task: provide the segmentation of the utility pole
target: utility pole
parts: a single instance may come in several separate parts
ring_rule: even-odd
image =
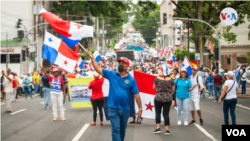
[[[8,67],[8,57],[9,59],[8,52],[8,33],[6,31],[6,71]],[[21,52],[22,54],[22,51]],[[21,64],[20,63],[20,65],[21,65]]]
[[[39,35],[38,31],[38,27],[36,27],[36,38],[37,42],[36,40],[37,45],[36,43],[37,47],[36,50],[37,58],[36,63],[37,63],[36,67],[37,65],[36,69],[38,70],[39,66],[39,38],[38,33]],[[37,22],[39,21],[38,16],[38,0],[36,0],[36,9],[37,7],[36,11],[37,9],[36,22],[37,20],[36,24],[40,24]],[[20,65],[22,65],[21,63]]]
[[[188,59],[190,59],[189,56],[189,25],[190,21],[188,21],[188,46],[187,53]]]
[[[176,28],[175,24],[175,20],[174,19],[174,23],[173,34],[173,52],[175,49],[175,28]]]
[[[104,45],[105,47],[104,34],[105,34],[104,31],[104,20],[102,20],[102,55],[104,55]]]
[[[99,45],[99,27],[98,16],[97,18],[97,24],[96,22],[97,26],[97,31],[96,29],[97,37],[97,46],[98,54],[100,50]]]
[[[180,25],[180,30],[179,28],[180,32],[180,35],[179,33],[180,39],[180,59],[181,57],[181,51],[182,47],[181,49],[182,44],[182,40],[181,31],[181,23]]]

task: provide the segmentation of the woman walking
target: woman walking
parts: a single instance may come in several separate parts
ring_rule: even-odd
[[[51,76],[48,74],[46,72],[43,68],[43,66],[40,67],[49,80],[49,83],[51,87],[50,92],[52,104],[52,106],[54,118],[53,120],[56,121],[58,116],[57,115],[57,106],[59,107],[60,111],[61,120],[65,121],[66,120],[64,116],[63,98],[63,93],[65,98],[66,95],[65,90],[64,81],[62,77],[59,77],[59,70],[56,68],[53,69],[53,76]]]
[[[209,93],[209,99],[213,99],[213,91],[214,87],[213,76],[212,72],[209,72],[209,74],[206,79],[207,84]]]
[[[180,73],[180,78],[176,79],[175,82],[175,90],[176,94],[177,108],[178,108],[177,113],[178,120],[177,125],[181,125],[181,116],[182,106],[183,108],[185,118],[184,125],[188,125],[188,109],[190,94],[189,96],[189,91],[192,91],[197,86],[196,84],[193,88],[191,82],[188,78],[188,74],[186,70],[187,69],[182,69]]]
[[[236,80],[233,79],[234,75],[235,74],[231,71],[227,71],[229,72],[225,74],[227,80],[225,81],[223,90],[220,98],[218,102],[220,104],[223,99],[224,99],[223,105],[224,121],[225,125],[229,125],[228,118],[229,118],[228,113],[229,108],[230,110],[230,112],[232,121],[232,125],[236,125],[236,119],[235,110],[237,102],[237,89],[238,89]]]
[[[91,104],[92,102],[93,110],[93,123],[89,125],[94,126],[96,126],[97,108],[97,106],[99,111],[100,117],[100,125],[103,126],[103,114],[102,109],[104,102],[103,96],[102,87],[104,80],[104,78],[100,78],[100,75],[96,72],[93,73],[94,79],[95,80],[91,81],[91,82],[88,88],[88,89],[92,89]]]
[[[163,65],[159,71],[158,69],[158,72],[159,76],[155,78],[154,82],[153,89],[156,89],[156,93],[154,101],[155,107],[155,112],[156,118],[155,116],[156,124],[156,131],[155,129],[154,133],[160,133],[161,131],[160,127],[161,119],[161,112],[163,107],[163,114],[165,125],[165,135],[169,135],[170,133],[169,128],[170,122],[169,115],[170,107],[172,103],[172,96],[171,92],[174,91],[174,81],[170,76],[171,71],[172,70],[168,69],[167,65]]]

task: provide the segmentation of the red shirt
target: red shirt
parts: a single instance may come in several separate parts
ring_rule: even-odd
[[[103,98],[102,86],[104,81],[104,78],[101,78],[91,81],[90,85],[87,87],[90,89],[92,89],[92,94],[91,98],[94,99],[98,99]]]
[[[64,82],[63,78],[58,76],[60,79],[61,85],[65,83]],[[55,77],[51,76],[49,78],[49,82],[52,82],[52,79]],[[54,80],[57,81],[57,79]]]
[[[222,76],[218,74],[216,74],[213,78],[214,82],[214,86],[221,86]]]

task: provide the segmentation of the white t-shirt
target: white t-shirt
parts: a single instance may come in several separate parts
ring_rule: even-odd
[[[75,78],[81,78],[81,74],[77,73],[75,76],[77,77]]]
[[[247,73],[246,72],[241,76],[245,78],[243,80],[243,78],[240,80],[245,81],[247,80]]]
[[[10,82],[5,76],[3,85],[4,87],[4,92],[12,92],[13,90],[12,86],[13,84],[12,85],[13,75],[10,74],[8,77],[12,80]]]
[[[179,75],[174,76],[176,77],[177,80],[180,76],[181,75]]]
[[[197,77],[199,78],[198,79],[199,86],[195,87],[191,92],[190,90],[190,94],[191,98],[195,98],[200,97],[199,92],[200,94],[199,89],[199,88],[203,88],[204,87],[201,76],[200,76],[198,77],[198,75],[197,76],[198,73],[194,76],[192,74],[189,79],[190,79],[190,80],[193,87],[196,83],[197,85]]]
[[[227,99],[237,98],[237,90],[236,92],[237,87],[237,83],[235,80],[235,84],[234,84],[234,80],[226,80],[224,86],[225,88],[225,85],[228,86],[227,91],[227,93],[230,89],[232,90],[228,93],[226,94],[228,95],[224,98]],[[234,85],[233,88],[232,87],[233,83]]]

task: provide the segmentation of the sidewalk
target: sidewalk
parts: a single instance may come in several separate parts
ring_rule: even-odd
[[[241,95],[243,94],[241,94],[242,90],[241,86],[239,89],[238,87],[237,96],[239,98],[250,98],[250,84],[248,83],[246,83],[246,94]],[[205,92],[208,93],[208,91],[206,88]]]

